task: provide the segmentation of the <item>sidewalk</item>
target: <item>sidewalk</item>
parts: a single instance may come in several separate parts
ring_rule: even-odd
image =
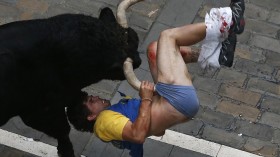
[[[198,93],[201,107],[199,113],[192,121],[170,128],[167,135],[160,139],[152,137],[146,140],[144,147],[145,157],[171,157],[175,156],[204,157],[213,156],[224,157],[234,157],[238,155],[239,150],[267,157],[280,157],[279,149],[280,139],[280,26],[280,0],[255,0],[246,2],[245,18],[246,24],[244,33],[238,36],[238,42],[235,54],[234,65],[230,68],[224,67],[212,73],[203,73],[197,64],[187,64],[188,68],[193,77],[193,81]],[[206,13],[213,7],[222,7],[229,4],[229,0],[221,2],[214,0],[145,0],[128,9],[129,25],[137,31],[141,42],[139,48],[143,62],[141,66],[135,72],[140,80],[152,80],[149,71],[145,50],[149,42],[156,40],[162,30],[190,23],[202,22]],[[115,10],[119,0],[84,0],[78,1],[70,0],[0,0],[0,24],[20,20],[47,17],[62,13],[83,13],[94,16],[98,16],[98,9],[108,6]],[[111,145],[102,142],[89,133],[82,133],[72,129],[71,138],[76,154],[82,154],[89,157],[128,156],[128,151],[118,150]],[[134,97],[139,97],[138,92],[131,88],[126,81],[106,81],[82,89],[91,94],[99,95],[110,100],[114,103],[118,101],[120,97],[116,91],[120,91]],[[56,146],[56,141],[42,133],[25,126],[17,116],[1,128],[23,136],[38,139],[43,143]],[[33,155],[0,145],[0,156],[29,156]],[[203,152],[208,145],[197,145],[198,153],[187,149],[201,140],[208,142],[214,147],[218,146],[218,150],[211,156],[209,151]],[[191,143],[179,144],[183,141],[174,141],[178,136],[182,138],[195,141]],[[223,148],[227,148],[225,152],[232,154],[222,154]]]

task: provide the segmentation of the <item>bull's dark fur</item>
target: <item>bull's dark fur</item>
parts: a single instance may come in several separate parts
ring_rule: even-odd
[[[74,156],[73,148],[68,136],[70,129],[65,113],[65,107],[77,102],[80,98],[80,90],[84,87],[104,79],[124,80],[122,66],[124,61],[127,57],[131,57],[134,61],[134,67],[138,68],[141,62],[137,49],[139,41],[136,32],[130,28],[124,29],[118,25],[112,12],[108,7],[101,11],[99,19],[88,16],[70,14],[60,15],[46,19],[42,19],[14,22],[0,26],[0,125],[4,124],[13,116],[19,115],[28,126],[41,131],[57,139],[58,141],[58,153],[65,157],[70,157]]]

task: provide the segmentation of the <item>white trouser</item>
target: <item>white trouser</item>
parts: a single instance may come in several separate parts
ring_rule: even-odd
[[[198,60],[198,62],[203,70],[214,70],[218,68],[220,68],[219,60],[220,50],[222,46],[222,42],[228,37],[228,31],[229,31],[232,20],[232,11],[230,7],[227,7],[223,8],[215,8],[211,9],[209,14],[207,13],[205,17],[206,31],[206,36],[203,42],[202,46]]]

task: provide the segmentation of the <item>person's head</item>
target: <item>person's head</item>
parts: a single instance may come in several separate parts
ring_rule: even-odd
[[[81,92],[79,97],[67,108],[67,115],[69,120],[77,130],[93,132],[93,128],[96,118],[99,114],[102,111],[111,105],[109,100],[102,99],[97,96],[90,96],[86,93],[85,92]]]
[[[96,119],[96,118],[99,114],[101,112],[108,107],[111,106],[110,101],[105,99],[101,99],[100,97],[96,96],[88,96],[86,100],[82,103],[86,106],[90,113],[87,117],[88,122],[89,121],[92,121]]]

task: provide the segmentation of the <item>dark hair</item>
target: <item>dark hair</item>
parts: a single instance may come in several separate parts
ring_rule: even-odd
[[[76,129],[80,131],[93,132],[93,127],[95,123],[95,121],[89,121],[87,118],[88,115],[90,115],[90,111],[88,109],[85,104],[86,99],[87,101],[88,94],[84,92],[81,91],[79,95],[72,103],[67,109],[67,113],[68,119],[70,122],[75,128]]]

